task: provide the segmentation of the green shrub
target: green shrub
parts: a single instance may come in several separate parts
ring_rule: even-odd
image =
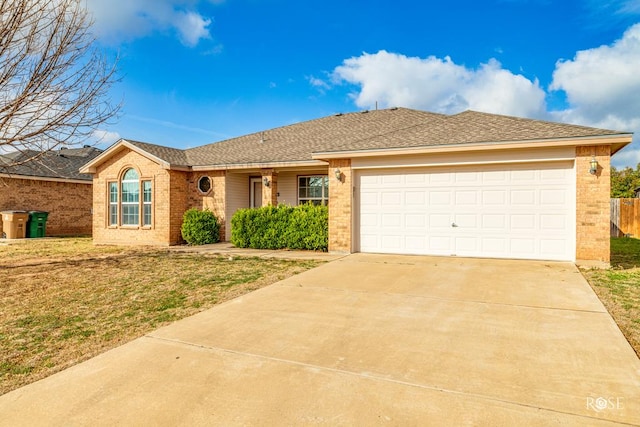
[[[328,245],[328,208],[324,206],[317,206],[309,204],[293,207],[285,205],[263,207],[255,209],[239,209],[233,216],[231,220],[232,232],[231,241],[236,247],[262,249],[298,249],[327,251]]]
[[[181,229],[181,233],[184,240],[191,245],[199,245],[215,243],[219,241],[219,237],[220,225],[218,220],[214,213],[208,210],[200,210],[193,208],[186,211],[183,217],[183,223]]]

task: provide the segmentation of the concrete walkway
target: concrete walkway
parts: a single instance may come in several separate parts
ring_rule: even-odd
[[[0,425],[394,425],[577,425],[640,425],[640,361],[574,265],[562,263],[355,254],[324,265],[169,326],[46,379],[0,397]]]

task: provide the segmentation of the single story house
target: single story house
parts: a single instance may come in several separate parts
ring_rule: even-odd
[[[14,152],[0,155],[0,211],[10,210],[41,211],[49,212],[46,227],[46,236],[92,234],[92,175],[79,173],[79,168],[100,154],[102,150],[89,146],[80,148],[55,150],[47,152],[30,151]],[[2,218],[0,214],[0,231],[2,228]]]
[[[610,157],[632,141],[631,133],[469,111],[449,115],[399,108],[332,115],[185,150],[122,139],[84,166],[81,171],[94,175],[94,210],[93,237],[97,244],[126,243],[168,245],[181,244],[180,228],[184,211],[192,207],[212,209],[224,224],[221,238],[229,241],[231,234],[230,220],[236,209],[283,203],[294,205],[309,202],[329,205],[329,250],[335,252],[362,252],[581,261],[609,261],[609,219]]]

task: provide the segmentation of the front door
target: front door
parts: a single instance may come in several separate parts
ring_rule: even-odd
[[[250,178],[250,208],[257,208],[262,206],[262,178]]]

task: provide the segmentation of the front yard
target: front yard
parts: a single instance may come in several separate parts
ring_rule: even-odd
[[[628,238],[611,238],[611,270],[605,270],[592,269],[582,271],[585,276],[600,299],[611,314],[627,339],[636,352],[640,357],[640,239]]]
[[[166,249],[103,246],[98,248],[88,238],[45,239],[0,246],[0,395],[52,374],[140,336],[163,325],[188,316],[245,293],[249,292],[320,264],[321,262],[211,256],[200,254],[179,254]]]
[[[19,244],[0,245],[0,394],[38,380],[140,336],[163,325],[191,315],[237,296],[244,294],[320,264],[316,261],[292,261],[268,259],[226,257],[178,253],[165,249],[105,246],[96,248],[87,237],[54,240],[42,239]],[[627,238],[612,239],[612,270],[584,269],[583,273],[634,349],[640,356],[640,240]]]

